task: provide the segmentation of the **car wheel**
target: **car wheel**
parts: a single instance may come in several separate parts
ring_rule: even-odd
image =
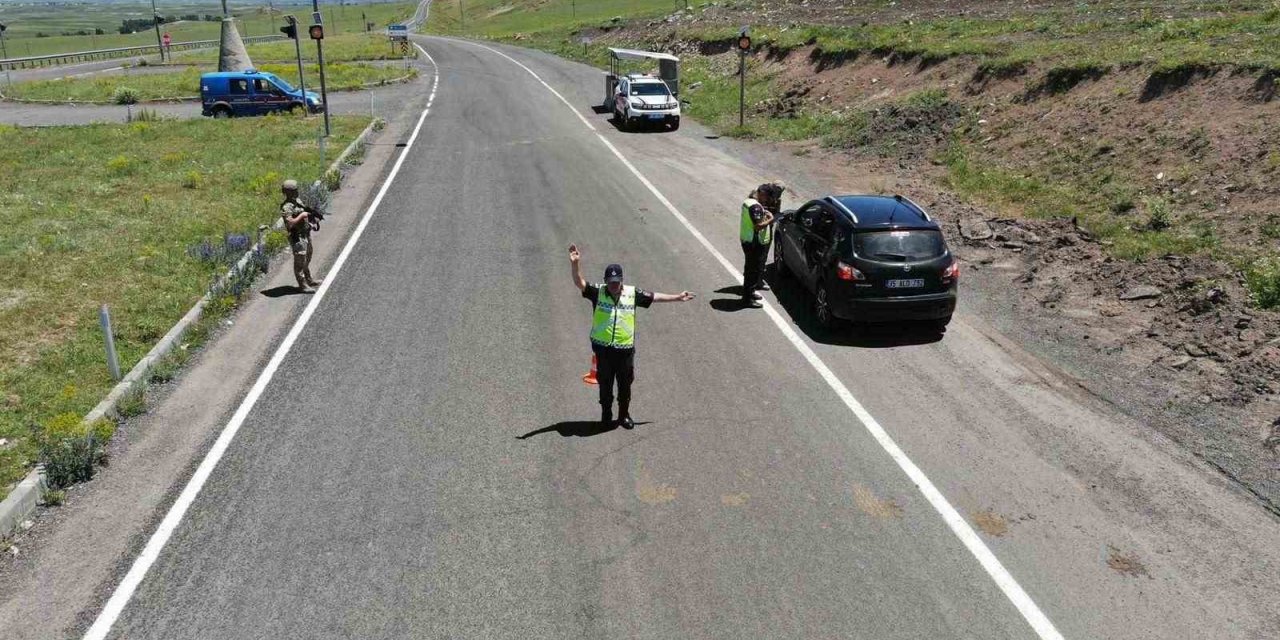
[[[680,118],[678,117],[673,120],[671,128],[672,131],[676,131],[679,129],[680,125]]]
[[[944,333],[946,330],[953,316],[949,315],[947,316],[933,321],[933,328],[939,333]]]
[[[231,112],[228,108],[222,107],[213,109],[213,117],[216,119],[226,119],[231,117]]]
[[[831,330],[836,328],[839,323],[838,319],[833,315],[830,303],[829,294],[825,282],[819,282],[816,291],[814,301],[814,309],[815,317],[819,326],[825,330]]]

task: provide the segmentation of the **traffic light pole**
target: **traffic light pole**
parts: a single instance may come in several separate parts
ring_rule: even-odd
[[[151,0],[153,12],[153,24],[157,40],[157,44],[161,63],[165,62],[164,49],[159,28],[159,26],[161,19],[156,8],[155,0]]]
[[[299,77],[299,88],[303,97],[304,109],[309,108],[306,102],[306,94],[302,60],[301,61],[300,42],[300,36],[297,31],[297,21],[294,16],[290,15],[284,17],[293,29],[292,37],[295,42],[295,47],[296,59]]]
[[[321,91],[321,98],[324,109],[324,117],[325,133],[326,137],[330,135],[331,131],[330,126],[330,117],[327,99],[327,91],[326,84],[325,67],[323,55],[322,38],[316,38],[317,51]],[[318,4],[318,0],[312,0],[313,8],[313,18],[316,25],[322,24],[321,14]]]

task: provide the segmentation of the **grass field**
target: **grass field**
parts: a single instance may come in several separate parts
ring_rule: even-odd
[[[117,88],[125,87],[135,90],[139,101],[198,96],[200,92],[200,77],[203,72],[216,70],[216,66],[176,68],[166,73],[153,73],[133,75],[101,75],[17,83],[5,92],[11,98],[65,101],[110,102]],[[374,65],[363,63],[331,63],[326,60],[326,86],[329,91],[359,90],[364,84],[392,80],[415,72],[398,64]],[[276,63],[260,64],[254,63],[259,70],[276,74],[297,87],[297,68],[295,63]],[[307,88],[319,91],[318,65],[307,63],[304,67]]]
[[[325,38],[324,43],[324,52],[326,63],[395,59],[400,59],[399,47],[393,48],[384,33],[352,33]],[[261,43],[247,45],[248,52],[254,64],[277,63],[293,63],[296,55],[294,41],[287,40],[279,42]],[[182,64],[216,64],[218,56],[217,49],[203,49],[174,53],[174,62]],[[308,40],[302,43],[301,52],[304,61],[316,61],[316,46]],[[409,50],[412,57],[416,57],[417,51],[412,46]]]
[[[0,19],[10,27],[5,33],[5,43],[9,57],[31,56],[131,46],[155,45],[156,39],[153,29],[125,35],[117,32],[123,20],[145,18],[151,14],[149,3],[117,3],[83,2],[15,6],[0,2]],[[332,2],[320,2],[326,29],[326,36],[363,31],[361,14],[375,24],[374,30],[385,29],[386,24],[411,16],[417,5],[412,2],[400,2],[339,5]],[[294,14],[303,23],[310,23],[311,4],[285,4],[277,2],[273,11],[264,3],[231,3],[241,36],[281,35],[277,28],[284,25],[283,14]],[[175,42],[218,39],[221,23],[201,21],[179,21],[161,26],[162,32],[169,32]],[[218,3],[167,2],[161,0],[156,4],[160,13],[169,16],[216,14],[221,12]],[[87,30],[91,35],[59,35],[64,32],[75,32]],[[92,36],[94,29],[102,29],[104,34]],[[50,37],[36,37],[39,32]]]
[[[42,128],[0,128],[0,208],[6,219],[0,227],[0,439],[0,487],[5,492],[28,471],[35,455],[32,436],[61,414],[86,414],[113,385],[105,366],[96,310],[101,303],[111,305],[122,369],[130,369],[205,291],[227,264],[212,257],[203,242],[219,247],[226,233],[252,237],[257,226],[277,218],[278,184],[286,175],[309,181],[323,173],[316,146],[317,120],[288,117],[264,117],[224,121],[196,120]],[[334,117],[330,149],[342,149],[368,122],[364,117]]]

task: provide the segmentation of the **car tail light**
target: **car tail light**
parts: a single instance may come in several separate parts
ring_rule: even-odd
[[[862,281],[866,280],[866,276],[859,270],[852,266],[842,262],[837,262],[837,274],[839,279],[849,281]]]
[[[949,284],[958,280],[960,273],[960,267],[958,261],[954,261],[942,272],[942,280],[944,284]]]

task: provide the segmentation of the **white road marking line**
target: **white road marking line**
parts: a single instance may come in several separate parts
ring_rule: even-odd
[[[124,69],[123,66],[85,72],[52,78],[58,80],[74,78],[80,77]]]
[[[208,479],[284,359],[326,295],[400,170],[430,111],[439,80],[439,69],[434,60],[422,47],[414,43],[436,69],[431,95],[407,143],[386,179],[317,291],[282,342],[187,484],[106,604],[84,636],[84,640],[104,640]]]
[[[763,309],[784,335],[826,382],[921,492],[1042,640],[1062,640],[1063,636],[971,527],[922,471],[905,453],[878,422],[860,403],[837,376],[803,340],[772,305],[766,302]],[[606,138],[566,99],[528,67],[505,53],[478,43],[456,40],[460,42],[483,48],[505,58],[525,70],[565,104],[698,241],[725,269],[737,281],[743,276],[666,197]]]

